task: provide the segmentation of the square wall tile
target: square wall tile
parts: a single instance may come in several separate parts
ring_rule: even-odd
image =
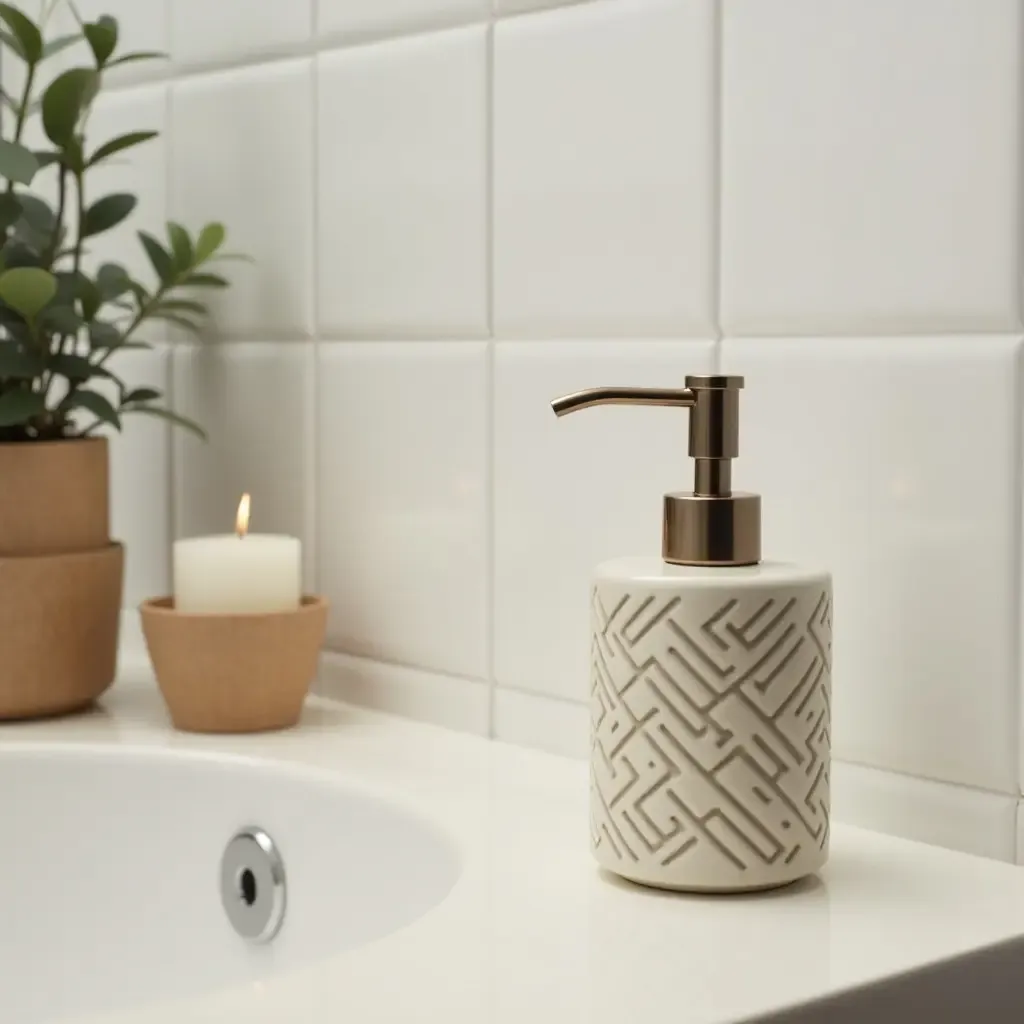
[[[330,53],[319,60],[319,315],[321,332],[338,336],[479,336],[487,331],[485,228],[486,201],[486,29],[471,27]]]
[[[332,602],[327,645],[336,650],[477,679],[487,677],[487,516],[488,500],[487,359],[485,343],[321,343],[318,368],[318,480],[321,589]]]
[[[88,121],[87,150],[91,152],[110,139],[133,131],[155,130],[161,133],[157,138],[114,155],[91,170],[86,178],[86,206],[110,193],[127,192],[137,196],[138,204],[128,219],[109,231],[89,238],[83,266],[92,274],[105,262],[120,263],[134,277],[152,287],[156,282],[154,271],[137,236],[137,230],[145,230],[160,238],[166,237],[167,205],[167,149],[168,91],[165,85],[151,85],[101,93]],[[140,335],[151,341],[166,339],[165,323],[152,320]]]
[[[721,372],[744,374],[747,382],[740,403],[740,456],[732,470],[735,487],[763,493],[763,557],[825,566],[834,574],[833,744],[836,757],[889,770],[996,791],[1017,793],[1017,573],[1019,485],[1018,338],[959,338],[724,341]]]
[[[1016,863],[1021,866],[1024,866],[1024,801],[1018,801],[1017,810],[1017,826],[1016,849]]]
[[[127,548],[123,601],[125,607],[132,608],[145,598],[167,594],[170,589],[171,503],[170,426],[160,418],[136,414],[123,417],[122,433],[110,432],[111,510],[111,533]],[[170,355],[166,347],[118,353],[108,365],[130,387],[154,387],[167,394],[170,376]]]
[[[294,60],[188,78],[173,84],[171,102],[171,211],[174,219],[197,231],[207,221],[223,221],[229,234],[226,249],[253,256],[254,264],[231,263],[224,270],[233,287],[216,294],[212,306],[218,332],[227,337],[288,339],[312,334],[312,163],[312,61]]]
[[[168,34],[168,4],[172,9],[181,6],[181,0],[75,0],[75,5],[84,21],[93,21],[104,15],[112,16],[118,21],[118,40],[114,57],[136,52],[156,52],[167,53],[170,49]],[[167,60],[156,59],[129,63],[105,71],[105,82],[119,84],[168,74],[169,69]],[[216,10],[223,2],[208,5]],[[76,27],[72,22],[70,31],[75,31]]]
[[[912,777],[833,760],[831,773],[833,821],[996,860],[1013,862],[1015,850],[1015,815],[1017,800],[1011,796]]]
[[[174,465],[175,532],[178,537],[232,532],[239,498],[246,491],[252,495],[252,532],[289,534],[303,539],[305,588],[312,587],[313,541],[312,407],[314,344],[256,342],[211,346],[177,346],[174,351],[173,393],[175,409],[201,423],[210,437],[206,444],[184,431],[175,431]]]
[[[425,28],[488,18],[490,11],[489,0],[319,0],[317,30],[321,36],[361,37],[396,32],[408,32]]]
[[[493,739],[562,756],[583,759],[589,757],[590,741],[590,711],[586,705],[570,701],[558,700],[513,690],[498,686],[494,690]]]
[[[494,563],[495,679],[510,687],[583,702],[589,693],[590,578],[595,565],[609,558],[630,555],[660,556],[662,495],[667,491],[687,489],[691,483],[686,440],[687,418],[685,411],[659,408],[597,408],[557,420],[549,404],[558,395],[588,387],[606,385],[682,386],[685,374],[712,372],[715,346],[710,342],[632,342],[498,343],[494,371]]]
[[[724,0],[723,13],[722,319],[728,333],[850,333],[1015,330],[1019,322],[1018,159],[1020,15],[1019,0],[945,0],[903,0],[899,3],[852,3],[847,0]]]
[[[706,335],[713,330],[714,131],[713,126],[713,6],[710,0],[617,0],[575,6],[501,22],[495,27],[494,227],[495,329],[501,335]]]
[[[488,732],[490,695],[488,685],[484,682],[429,673],[399,665],[387,664],[334,652],[324,652],[315,692],[329,699],[338,700],[476,735],[486,736]]]
[[[498,16],[532,12],[545,8],[569,5],[584,2],[590,2],[590,0],[492,0],[494,11]]]
[[[312,33],[314,0],[195,0],[169,0],[171,7],[170,26],[173,56],[176,62],[186,65],[208,62],[236,61],[242,58],[284,51],[309,39]]]

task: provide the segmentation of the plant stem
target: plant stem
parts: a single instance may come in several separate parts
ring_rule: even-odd
[[[52,271],[58,252],[66,205],[66,187],[67,169],[62,161],[59,166],[58,179],[58,202],[52,238],[50,244],[45,253],[45,262],[46,268]]]

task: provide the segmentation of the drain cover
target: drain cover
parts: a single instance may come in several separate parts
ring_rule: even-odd
[[[270,836],[259,827],[247,827],[237,832],[227,845],[222,858],[220,877],[221,899],[228,918],[237,934],[249,941],[257,943],[269,942],[277,933],[283,921],[286,904],[286,886],[284,865],[276,846]]]

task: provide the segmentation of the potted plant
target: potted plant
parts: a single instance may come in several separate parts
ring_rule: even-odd
[[[164,241],[140,231],[138,235],[155,275],[151,284],[138,281],[122,266],[111,262],[89,270],[88,241],[130,217],[137,198],[125,192],[93,197],[86,188],[91,169],[157,136],[143,129],[93,144],[87,133],[88,116],[107,68],[161,54],[118,52],[118,23],[109,16],[78,24],[78,33],[47,43],[42,26],[9,4],[0,3],[0,59],[24,64],[24,86],[16,97],[4,92],[0,147],[0,645],[0,719],[59,713],[89,704],[111,684],[115,673],[124,553],[109,536],[107,428],[119,429],[128,415],[157,416],[201,433],[198,427],[164,406],[159,389],[127,386],[116,373],[118,352],[149,347],[141,334],[147,324],[161,319],[196,332],[206,311],[194,290],[224,288],[228,282],[210,268],[223,255],[224,227],[212,222],[194,234],[170,222]],[[81,64],[60,72],[45,88],[37,88],[45,61],[75,45],[83,53]],[[56,177],[56,201],[51,203],[30,189],[34,178],[46,166]],[[26,144],[26,125],[38,116],[47,144],[34,150]]]

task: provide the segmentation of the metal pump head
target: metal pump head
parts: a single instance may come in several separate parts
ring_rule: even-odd
[[[666,562],[683,565],[714,566],[750,565],[760,561],[760,495],[731,491],[731,460],[738,456],[739,390],[745,385],[741,376],[688,375],[682,389],[600,387],[577,392],[554,400],[551,406],[558,417],[596,405],[647,405],[685,407],[690,409],[689,454],[695,461],[693,491],[664,494],[662,556]]]

